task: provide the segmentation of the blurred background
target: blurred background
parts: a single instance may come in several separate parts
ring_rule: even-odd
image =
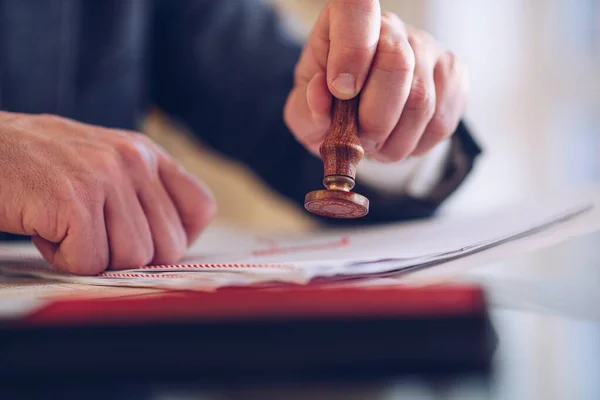
[[[381,0],[382,9],[395,12],[407,22],[430,32],[448,48],[455,52],[468,66],[471,79],[470,103],[466,118],[485,151],[470,179],[445,205],[442,211],[485,209],[537,192],[548,190],[566,191],[600,181],[600,0],[513,0],[491,1],[469,0]],[[160,117],[152,117],[148,130],[154,138],[173,153],[212,188],[216,195],[219,206],[218,220],[255,229],[302,230],[312,226],[312,222],[304,212],[278,198],[245,170],[191,143],[181,135],[173,135],[171,127],[165,125]],[[326,0],[272,0],[281,11],[295,21],[294,27],[299,35],[307,35]]]

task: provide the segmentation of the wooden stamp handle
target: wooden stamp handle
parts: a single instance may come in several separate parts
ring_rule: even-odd
[[[346,101],[334,98],[332,106],[332,122],[324,141],[320,148],[320,153],[324,166],[324,175],[323,184],[327,190],[317,190],[309,192],[305,197],[304,205],[307,210],[317,215],[333,218],[359,218],[367,215],[369,208],[369,200],[365,197],[352,191],[355,185],[355,179],[358,164],[365,154],[358,135],[358,98]]]
[[[351,178],[353,187],[356,174],[357,167],[364,154],[364,150],[360,142],[358,135],[358,96],[350,100],[340,100],[334,97],[332,107],[332,122],[330,128],[324,141],[320,148],[320,152],[324,165],[324,172],[325,182],[329,177],[333,178],[334,176]]]

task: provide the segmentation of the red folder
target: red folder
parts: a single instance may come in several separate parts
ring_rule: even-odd
[[[249,289],[226,289],[211,293],[201,292],[168,292],[150,296],[109,299],[69,299],[55,301],[25,317],[19,324],[38,325],[136,323],[211,320],[259,319],[344,318],[379,318],[383,317],[398,318],[412,316],[456,316],[480,313],[485,311],[484,293],[480,287],[463,285],[435,285],[416,288],[390,287],[355,288],[292,288],[263,290]]]
[[[301,287],[280,289],[228,289],[210,293],[168,292],[158,295],[113,299],[70,299],[55,301],[20,319],[0,322],[0,380],[16,390],[30,387],[30,382],[36,382],[36,390],[41,391],[76,383],[90,389],[95,385],[168,385],[180,384],[196,386],[230,384],[232,377],[238,382],[326,380],[351,380],[397,376],[407,374],[488,373],[496,341],[488,319],[484,292],[480,287],[459,285],[437,285],[417,288],[394,287],[340,288]]]

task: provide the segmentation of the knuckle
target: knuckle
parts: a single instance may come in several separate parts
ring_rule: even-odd
[[[428,127],[428,133],[433,141],[437,142],[442,140],[452,135],[454,129],[454,125],[450,119],[445,113],[439,111],[434,114],[431,120]]]
[[[107,152],[99,154],[99,155],[94,162],[94,168],[96,168],[100,176],[104,177],[106,181],[105,183],[113,183],[117,180],[122,179],[122,168],[120,163],[116,155],[112,152]]]
[[[393,12],[388,11],[384,11],[381,16],[383,21],[396,21],[400,20],[399,16]]]
[[[93,205],[104,201],[104,195],[103,184],[96,173],[90,171],[88,172],[79,173],[71,182],[73,199],[81,203],[89,210]]]
[[[407,29],[405,24],[396,14],[390,13],[384,13],[382,16],[380,32],[380,36],[389,36],[403,38],[408,44],[407,37]]]
[[[427,83],[419,78],[414,80],[410,93],[406,102],[405,109],[412,112],[417,112],[424,115],[432,115],[435,107],[435,91],[432,84]]]
[[[153,148],[158,145],[148,136],[139,132],[135,131],[126,131],[126,132],[133,141],[147,147],[148,148]]]
[[[404,38],[394,38],[387,35],[382,35],[378,45],[377,55],[374,62],[376,68],[389,72],[405,74],[412,74],[415,67],[415,57],[412,50]]]
[[[151,147],[146,143],[145,143],[143,138],[130,138],[132,139],[120,141],[116,148],[120,161],[127,171],[135,173],[141,173],[145,171],[150,171],[153,159]]]
[[[414,46],[420,47],[427,44],[435,43],[435,39],[429,32],[415,28],[411,28],[408,33],[409,42]]]
[[[460,64],[454,54],[447,52],[440,58],[436,64],[434,72],[436,79],[443,79],[456,78],[460,77],[461,73],[460,68],[461,70]]]
[[[393,73],[412,74],[414,70],[416,61],[414,53],[410,45],[404,36],[394,31],[392,27],[386,24],[382,24],[380,37],[378,44],[376,56],[374,62],[376,68]]]
[[[381,25],[382,29],[386,28],[406,38],[407,36],[407,27],[404,21],[396,14],[392,12],[387,11],[382,13],[381,20]]]

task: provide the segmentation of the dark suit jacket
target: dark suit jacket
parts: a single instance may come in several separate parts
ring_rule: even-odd
[[[298,144],[283,123],[283,105],[293,83],[293,70],[302,46],[286,32],[281,21],[271,7],[256,0],[0,0],[0,110],[28,113],[51,113],[102,126],[136,129],[149,107],[155,106],[187,126],[197,138],[218,151],[248,166],[270,186],[301,206],[306,192],[320,187],[323,171],[321,162]],[[357,190],[372,201],[369,216],[351,223],[371,223],[429,216],[460,184],[471,169],[479,149],[462,122],[455,135],[453,148],[443,180],[429,197],[422,199],[386,195],[357,183]]]

